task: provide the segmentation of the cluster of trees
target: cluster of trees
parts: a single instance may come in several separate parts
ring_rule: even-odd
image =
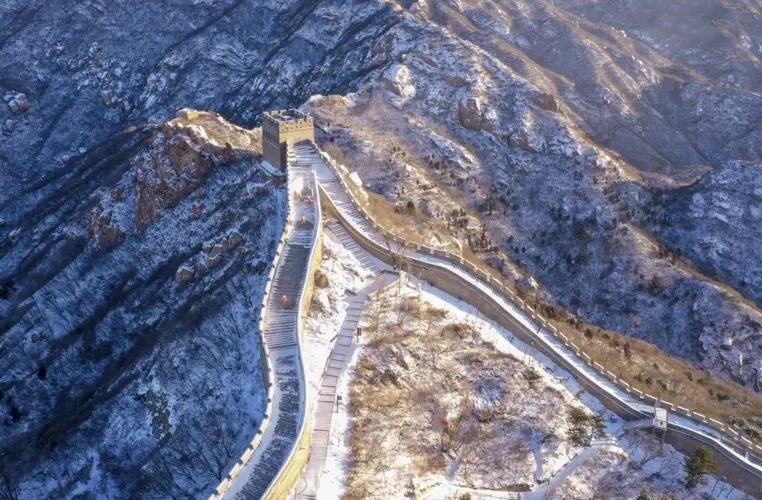
[[[716,475],[718,471],[718,466],[713,453],[709,447],[705,446],[698,446],[691,457],[686,457],[684,466],[686,474],[686,486],[691,489],[700,484],[707,484],[707,480],[704,476],[708,474]]]

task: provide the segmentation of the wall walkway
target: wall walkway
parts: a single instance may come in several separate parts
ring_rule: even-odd
[[[280,488],[290,489],[293,484],[284,486],[280,484],[305,435],[311,434],[304,429],[308,426],[307,388],[301,351],[302,316],[309,303],[305,298],[309,293],[316,260],[313,256],[319,247],[322,221],[315,177],[311,169],[288,161],[289,221],[271,273],[271,280],[268,284],[260,327],[263,336],[268,392],[268,408],[257,440],[252,444],[214,494],[212,498],[278,498]],[[313,191],[312,202],[294,194],[301,192],[306,187]]]
[[[324,163],[315,167],[323,202],[335,209],[339,221],[353,239],[373,256],[386,263],[403,267],[448,293],[474,306],[487,317],[509,330],[526,343],[546,355],[561,368],[571,373],[586,390],[598,398],[606,407],[628,420],[636,420],[653,417],[655,405],[669,410],[669,421],[666,441],[685,453],[691,453],[698,444],[710,445],[715,451],[722,474],[736,487],[752,494],[762,494],[762,471],[760,455],[762,449],[721,422],[710,419],[699,413],[659,399],[635,389],[589,357],[525,303],[497,281],[457,256],[404,241],[381,226],[367,214],[344,181],[340,169],[323,153]]]

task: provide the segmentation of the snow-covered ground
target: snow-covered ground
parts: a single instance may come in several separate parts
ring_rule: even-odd
[[[571,365],[584,374],[587,381],[594,384],[617,400],[644,413],[652,412],[653,408],[632,395],[624,391],[616,384],[595,370],[550,333],[547,329],[539,328],[533,320],[526,313],[459,266],[447,260],[419,252],[407,251],[410,257],[442,267],[466,280],[496,301],[515,319],[534,332],[539,341],[556,353],[567,365]],[[321,164],[314,167],[321,185],[330,186],[327,190],[335,200],[340,210],[357,231],[379,244],[383,244],[383,239],[367,222],[351,204],[346,191],[336,181],[337,177],[327,165]],[[720,432],[697,421],[672,412],[669,418],[670,422],[691,432],[720,443],[726,439]],[[756,464],[738,453],[732,448],[726,446],[726,452],[735,455],[737,460],[746,462],[748,467],[759,468]]]
[[[327,359],[345,316],[347,308],[346,294],[348,290],[355,291],[367,285],[372,278],[372,274],[361,266],[351,253],[340,244],[332,232],[325,230],[323,237],[323,261],[320,271],[327,279],[328,287],[322,288],[316,285],[305,331],[303,349],[310,392],[316,394]]]
[[[524,412],[518,420],[504,422],[503,447],[522,445],[527,466],[511,466],[511,470],[486,470],[484,474],[467,478],[458,473],[462,452],[446,458],[447,466],[428,475],[414,474],[414,458],[401,443],[395,443],[396,457],[386,464],[389,468],[383,471],[363,471],[363,465],[352,456],[351,431],[363,409],[350,413],[352,385],[357,383],[357,362],[384,349],[397,349],[397,357],[403,356],[412,371],[415,358],[395,344],[376,348],[377,335],[393,335],[389,327],[381,333],[365,337],[352,359],[350,368],[340,380],[339,391],[343,402],[333,420],[327,464],[320,479],[318,498],[340,498],[347,492],[347,474],[363,476],[365,481],[372,482],[372,475],[383,477],[383,484],[374,484],[370,498],[402,498],[413,490],[423,498],[455,497],[468,493],[473,498],[516,498],[517,492],[500,491],[495,487],[478,487],[481,482],[498,486],[501,480],[527,470],[531,491],[524,494],[524,498],[592,498],[604,492],[604,496],[615,491],[624,498],[633,498],[643,491],[675,495],[679,498],[699,498],[708,493],[713,498],[744,498],[743,494],[727,484],[711,480],[690,493],[684,488],[683,455],[646,434],[638,432],[622,435],[622,423],[616,415],[606,411],[599,401],[583,391],[569,375],[530,347],[517,340],[508,332],[485,318],[472,307],[434,288],[411,280],[400,291],[396,287],[386,293],[385,313],[392,321],[401,302],[419,297],[423,307],[446,311],[446,324],[466,325],[477,332],[483,344],[474,347],[475,352],[487,348],[506,356],[521,366],[520,371],[533,370],[537,378],[532,384],[543,389],[531,393],[531,399],[520,401]],[[546,404],[556,402],[556,397],[566,405],[584,408],[587,412],[601,415],[605,424],[603,431],[592,439],[591,447],[579,447],[569,440],[569,420],[546,415],[552,422],[553,431],[542,436],[541,426],[532,420]],[[425,321],[406,317],[404,331],[411,335],[426,327]],[[506,388],[516,389],[510,379],[522,380],[522,373],[503,374]],[[405,387],[404,370],[394,372]],[[484,400],[484,393],[468,395],[476,401]],[[565,407],[554,407],[556,415],[565,415]],[[528,425],[533,432],[511,432]],[[385,422],[391,428],[396,422]]]
[[[352,300],[356,302],[358,294],[364,296],[378,281],[373,273],[362,265],[348,249],[344,248],[334,233],[329,230],[323,230],[323,263],[317,275],[312,303],[305,330],[303,349],[309,387],[308,393],[315,399],[312,406],[313,430],[318,426],[320,405],[318,402],[324,372],[341,330],[345,323],[352,321],[346,316]],[[295,492],[315,491],[318,473],[310,469],[320,470],[324,465],[312,455],[302,477],[295,486]],[[319,446],[318,441],[313,438],[312,453],[316,453],[315,446]]]

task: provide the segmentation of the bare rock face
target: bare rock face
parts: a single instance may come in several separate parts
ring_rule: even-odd
[[[22,93],[11,93],[5,95],[5,100],[7,103],[10,110],[14,113],[25,113],[29,108],[29,104],[28,99],[26,95]]]
[[[470,130],[477,131],[481,131],[484,119],[484,110],[481,102],[478,98],[471,97],[458,102],[458,120],[462,126]]]
[[[134,217],[134,224],[139,229],[144,229],[151,221],[155,219],[163,208],[176,205],[180,200],[200,186],[215,166],[223,162],[239,161],[243,156],[228,148],[207,142],[204,131],[194,130],[193,126],[186,127],[173,123],[160,126],[153,134],[151,147],[145,155],[135,157],[137,176],[136,188],[137,192],[137,204]]]
[[[119,226],[112,223],[110,216],[103,213],[99,203],[91,212],[88,218],[87,226],[88,236],[94,239],[98,248],[102,250],[109,250],[123,242],[125,235]]]
[[[191,280],[195,275],[195,270],[192,266],[184,265],[177,270],[175,277],[176,281],[181,284],[185,283]]]
[[[442,80],[452,86],[458,88],[465,87],[469,83],[467,79],[461,76],[457,75],[447,75],[442,77]]]

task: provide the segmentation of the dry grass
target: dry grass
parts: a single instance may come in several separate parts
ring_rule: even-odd
[[[528,372],[528,377],[514,377],[528,368],[514,357],[497,351],[492,344],[483,341],[475,325],[451,321],[446,311],[432,307],[407,287],[399,297],[397,288],[391,288],[372,304],[365,320],[368,342],[357,363],[351,388],[350,411],[354,421],[350,441],[352,461],[347,478],[347,498],[385,498],[402,496],[403,492],[389,489],[434,475],[441,476],[453,467],[455,483],[509,491],[525,491],[531,487],[536,466],[527,437],[538,434],[549,439],[565,439],[564,424],[571,419],[569,395],[550,389],[547,378],[538,370]],[[587,409],[577,408],[577,412],[594,419]],[[591,427],[578,422],[579,430],[589,432]],[[380,319],[374,329],[376,314]]]
[[[518,294],[538,310],[594,360],[632,386],[647,393],[735,426],[758,444],[762,441],[762,397],[738,385],[715,378],[678,358],[667,354],[651,344],[611,331],[603,331],[598,327],[575,320],[572,325],[565,321],[569,314],[556,306],[549,306],[517,289],[513,281],[504,279],[501,272],[487,264],[480,256],[464,244],[462,252],[463,259],[501,282],[504,286]],[[394,212],[394,206],[381,196],[367,192],[349,183],[357,199],[367,199],[364,207],[378,222],[395,235],[414,243],[423,243],[421,227],[434,228],[447,239],[456,238],[441,221],[426,217],[419,213],[412,215]],[[624,356],[625,344],[629,345],[630,356]],[[585,337],[585,332],[599,332],[591,338]],[[334,154],[345,154],[338,148],[334,147]],[[741,300],[737,293],[729,293],[733,298]],[[351,164],[351,160],[345,158],[344,163]]]
[[[186,126],[193,125],[203,128],[209,136],[214,138],[218,145],[224,147],[226,143],[230,144],[233,148],[249,150],[261,154],[262,150],[261,129],[251,130],[243,128],[228,122],[214,112],[209,112],[201,111],[194,119],[190,120],[178,118],[172,120],[172,123],[180,123]]]
[[[746,433],[749,438],[758,443],[762,440],[762,398],[743,388],[716,378],[709,373],[699,370],[680,359],[668,355],[653,345],[641,340],[630,338],[616,332],[605,330],[586,324],[571,326],[567,322],[549,321],[593,359],[633,387],[670,402],[699,412],[717,420],[736,425]],[[538,304],[541,311],[544,306]]]
[[[391,203],[381,195],[368,191],[356,185],[344,175],[345,182],[356,199],[361,201],[364,207],[378,223],[387,228],[398,236],[412,242],[440,249],[454,250],[453,236],[443,220],[425,215],[418,207],[411,212]],[[339,164],[352,166],[353,162],[342,149],[331,143],[326,143],[321,148]],[[436,180],[416,163],[417,170],[425,173],[429,183],[436,184]],[[449,189],[447,194],[452,198],[456,196],[457,190]],[[408,159],[413,159],[410,155],[401,150]],[[459,194],[459,199],[464,196]]]
[[[680,359],[665,353],[653,345],[612,331],[601,331],[598,327],[585,323],[570,324],[564,321],[550,321],[593,359],[634,387],[653,395],[727,423],[735,425],[754,441],[762,443],[762,398],[750,391],[737,385],[715,378]],[[420,233],[414,228],[424,216],[418,215],[411,227],[411,216],[394,212],[392,205],[381,196],[370,194],[368,203],[364,205],[369,214],[395,235],[416,243],[421,243]],[[465,260],[496,279],[516,293],[523,294],[512,281],[504,279],[501,272],[490,266],[468,247],[464,246],[462,256]],[[541,311],[555,310],[558,317],[566,317],[568,313],[554,306],[549,307],[539,302],[535,297],[523,297]],[[630,344],[631,358],[624,357],[624,344]],[[601,332],[591,340],[584,336],[586,331]],[[440,228],[443,234],[448,234],[446,228]],[[361,193],[354,193],[361,199]]]

